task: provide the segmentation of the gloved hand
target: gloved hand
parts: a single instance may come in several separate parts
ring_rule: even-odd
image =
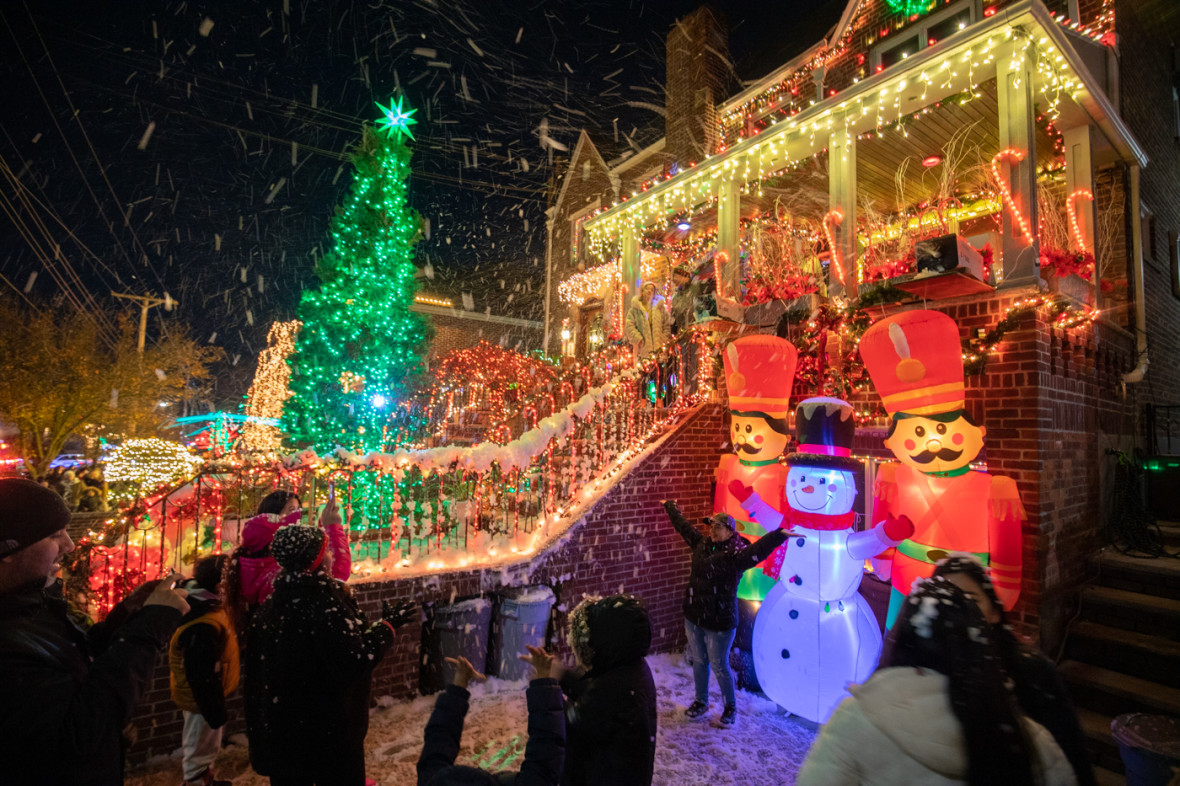
[[[767,502],[750,486],[745,485],[739,480],[735,479],[730,481],[727,488],[730,493],[739,503],[749,516],[751,520],[756,522],[768,531],[779,528],[782,524],[784,519],[783,515]]]
[[[885,535],[891,540],[899,542],[908,539],[913,535],[915,528],[908,516],[904,515],[896,518],[890,515],[886,519],[883,523],[884,531]]]
[[[381,618],[395,629],[418,620],[418,605],[411,601],[395,602],[388,600],[383,600]]]

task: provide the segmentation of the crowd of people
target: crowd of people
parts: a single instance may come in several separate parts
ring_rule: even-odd
[[[6,784],[122,784],[126,740],[122,734],[150,681],[158,651],[168,648],[172,698],[183,715],[181,777],[187,786],[226,784],[212,770],[228,718],[226,698],[242,685],[251,766],[275,785],[367,785],[364,756],[373,669],[393,645],[399,629],[421,617],[415,603],[385,601],[378,619],[370,621],[343,580],[350,571],[347,541],[335,502],[327,503],[316,522],[307,521],[298,495],[281,490],[265,498],[234,554],[200,559],[188,579],[176,574],[138,588],[100,623],[87,627],[62,596],[56,573],[73,544],[65,529],[71,512],[61,496],[30,479],[0,479],[0,752]],[[932,577],[915,583],[876,672],[845,699],[819,734],[798,776],[799,784],[1094,784],[1076,717],[1052,663],[1014,638],[985,569],[973,555],[955,553],[940,562]],[[536,672],[526,690],[529,737],[519,772],[493,774],[457,763],[470,683],[484,678],[465,657],[451,658],[455,677],[438,697],[426,727],[417,769],[419,786],[514,783],[523,786],[646,786],[653,782],[657,734],[656,686],[646,660],[653,639],[650,617],[641,598],[622,594],[585,598],[568,614],[568,643],[576,663],[568,668],[548,650],[530,646],[521,656]],[[706,535],[668,501],[664,510],[693,555],[682,609],[696,693],[684,713],[688,723],[707,715],[710,668],[722,693],[721,728],[737,723],[730,653],[737,621],[737,587],[740,576],[785,540],[781,529],[748,543],[724,512],[705,520]]]
[[[80,465],[75,468],[52,467],[45,473],[36,478],[37,484],[50,489],[62,497],[70,511],[87,512],[103,512],[108,510],[107,495],[107,484],[101,467],[97,465],[85,466]]]

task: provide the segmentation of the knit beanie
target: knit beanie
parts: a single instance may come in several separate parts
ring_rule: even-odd
[[[13,554],[65,528],[71,517],[69,509],[62,498],[57,493],[30,480],[18,478],[2,478],[0,482],[0,559]]]
[[[279,528],[275,534],[271,544],[271,554],[282,570],[288,573],[312,572],[320,563],[324,555],[327,543],[326,533],[317,527],[304,525],[290,525]]]

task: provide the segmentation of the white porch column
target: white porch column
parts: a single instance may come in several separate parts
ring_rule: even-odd
[[[1040,280],[1036,232],[1037,225],[1035,119],[1033,96],[1033,74],[1025,55],[1025,43],[1016,39],[998,49],[996,58],[997,72],[999,150],[1010,149],[1024,155],[1020,162],[1014,157],[1002,157],[997,166],[1001,177],[1008,183],[1012,198],[1028,229],[1026,234],[1007,203],[1003,208],[1002,247],[1002,281],[998,282],[1001,286],[1023,285]]]
[[[840,123],[841,127],[833,131],[829,140],[829,213],[825,220],[825,225],[830,231],[833,245],[828,280],[828,292],[831,297],[848,294],[855,296],[857,291],[856,268],[857,245],[856,232],[857,169],[856,162],[856,137],[843,127],[843,117],[836,117],[833,123]]]
[[[623,226],[620,245],[621,249],[620,267],[622,280],[623,294],[623,312],[630,306],[630,300],[638,290],[641,277],[641,270],[638,244],[636,238],[634,225],[628,221]]]
[[[727,256],[720,270],[721,279],[717,283],[719,296],[740,302],[743,298],[740,289],[740,236],[739,229],[740,207],[740,181],[721,178],[717,184],[718,202],[718,217],[717,254],[723,253]]]

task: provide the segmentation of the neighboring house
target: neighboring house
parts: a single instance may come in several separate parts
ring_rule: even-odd
[[[773,260],[766,248],[820,279],[812,297],[852,299],[888,278],[908,288],[920,302],[953,315],[968,339],[992,329],[1020,302],[1048,291],[1068,296],[1077,309],[1100,309],[1097,320],[1063,327],[1041,310],[1022,319],[996,348],[985,373],[968,377],[968,409],[987,423],[990,471],[1016,477],[1027,508],[1024,591],[1015,618],[1048,649],[1060,643],[1097,537],[1107,464],[1103,450],[1142,447],[1145,404],[1175,404],[1180,386],[1180,117],[1172,3],[1122,0],[851,0],[827,37],[803,52],[783,52],[784,66],[738,93],[730,91],[727,38],[717,13],[705,6],[679,21],[668,35],[666,137],[623,161],[605,162],[583,132],[553,193],[548,213],[546,343],[552,352],[563,330],[566,354],[585,354],[590,325],[610,322],[643,279],[665,283],[669,263],[686,262],[714,276],[719,294],[737,310],[765,281],[754,263]],[[990,273],[949,290],[947,277],[914,281],[911,237],[935,225],[994,255]]]

